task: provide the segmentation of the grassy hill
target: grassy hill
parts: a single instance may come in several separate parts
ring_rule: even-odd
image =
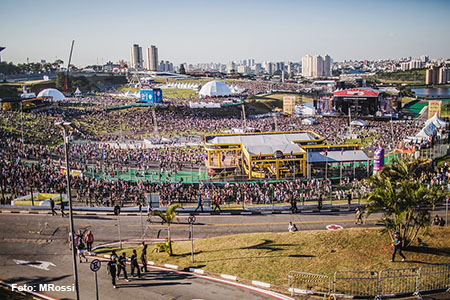
[[[173,247],[175,256],[170,257],[165,253],[151,253],[152,246],[149,247],[148,259],[160,263],[176,264],[183,268],[192,267],[201,268],[209,272],[231,274],[242,278],[267,282],[279,285],[287,285],[287,273],[292,270],[328,275],[332,275],[336,270],[373,270],[377,271],[390,268],[397,268],[418,267],[438,263],[450,263],[450,227],[434,227],[429,229],[427,233],[420,236],[429,247],[419,247],[416,243],[404,252],[407,262],[391,262],[392,242],[388,236],[380,233],[380,228],[368,229],[350,229],[338,231],[300,231],[293,233],[266,233],[244,234],[210,238],[195,241],[195,263],[191,263],[190,241],[175,242]],[[132,248],[126,248],[127,255],[131,254]],[[107,252],[112,249],[106,249],[101,252]],[[137,247],[139,255],[141,247]]]

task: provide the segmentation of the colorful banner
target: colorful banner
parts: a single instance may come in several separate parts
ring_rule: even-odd
[[[428,101],[428,118],[430,118],[436,114],[440,117],[441,113],[441,101],[435,100],[431,101]]]
[[[376,172],[381,171],[384,166],[384,149],[380,147],[380,148],[375,149],[374,154],[374,172]]]
[[[296,97],[294,96],[284,96],[283,99],[283,111],[285,114],[289,114],[291,115],[293,114],[296,101]]]

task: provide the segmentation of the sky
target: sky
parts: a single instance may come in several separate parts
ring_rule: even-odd
[[[394,58],[425,55],[435,58],[450,58],[450,0],[429,0],[425,1],[407,0],[316,0],[273,0],[269,1],[229,0],[189,1],[169,0],[76,0],[0,0],[0,46],[7,47],[1,54],[2,60],[17,63],[45,60],[51,62],[60,59],[67,63],[71,42],[75,40],[72,63],[80,67],[109,61],[130,60],[130,46],[137,43],[144,49],[154,44],[159,48],[159,60],[168,60],[175,63],[223,62],[252,58],[258,61],[286,61],[299,62],[304,55],[329,54],[334,61]]]

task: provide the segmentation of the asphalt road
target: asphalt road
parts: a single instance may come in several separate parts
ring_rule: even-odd
[[[68,248],[67,239],[69,228],[69,219],[58,216],[19,214],[2,214],[0,216],[0,279],[10,283],[27,284],[51,283],[70,286],[73,282],[71,253]],[[273,299],[266,295],[238,287],[204,279],[180,272],[169,272],[153,268],[141,280],[135,279],[128,283],[119,280],[119,289],[113,289],[110,277],[106,273],[106,269],[104,265],[97,275],[101,299]],[[258,215],[197,216],[194,230],[196,238],[252,232],[280,232],[287,231],[288,222],[293,221],[300,230],[323,229],[329,224],[336,224],[344,227],[363,226],[354,224],[354,213],[342,213]],[[118,240],[118,219],[114,216],[75,216],[74,221],[76,229],[92,229],[97,245]],[[156,216],[151,218],[152,222],[148,224],[144,216],[142,220],[143,228],[139,216],[121,216],[120,220],[121,238],[128,239],[166,237],[166,226],[161,224]],[[80,290],[81,299],[95,299],[95,291],[94,274],[90,271],[88,263],[80,263],[79,268]],[[176,239],[188,239],[189,233],[187,217],[181,216],[178,223],[173,224],[171,229],[172,237]],[[71,292],[46,292],[46,294],[63,299],[75,299],[75,294]],[[365,226],[374,226],[376,216],[371,216]],[[47,266],[40,261],[52,263]],[[48,267],[47,271],[37,267]]]

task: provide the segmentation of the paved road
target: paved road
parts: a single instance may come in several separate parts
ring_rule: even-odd
[[[12,283],[28,284],[49,282],[61,285],[69,285],[73,284],[71,256],[67,243],[69,224],[68,218],[54,217],[47,215],[7,214],[1,213],[0,218],[0,279]],[[182,273],[162,271],[154,268],[141,280],[133,280],[129,283],[121,282],[119,289],[113,289],[104,267],[98,275],[101,299],[251,299],[269,299],[268,296],[240,288]],[[251,215],[247,216],[197,216],[195,228],[195,237],[199,238],[248,232],[286,232],[289,220],[295,222],[300,230],[325,229],[326,224],[338,224],[345,228],[354,226],[354,213],[325,214],[310,214]],[[76,216],[74,220],[75,228],[92,229],[95,235],[96,243],[107,243],[118,239],[117,217],[113,216]],[[166,226],[160,224],[154,216],[148,226],[141,227],[141,217],[123,216],[120,219],[122,239],[141,238],[144,231],[144,238],[166,237]],[[95,299],[94,276],[86,262],[79,265],[81,299]],[[172,226],[172,237],[180,239],[188,237],[187,217],[179,217],[180,222]],[[39,269],[39,263],[34,263],[34,267],[29,265],[20,265],[15,260],[36,262],[41,261],[50,262],[56,266],[49,265],[47,270]],[[47,292],[49,295],[64,299],[74,299],[74,294],[70,292]],[[376,216],[372,216],[364,226],[374,226]],[[146,225],[146,221],[143,217],[143,224]]]

